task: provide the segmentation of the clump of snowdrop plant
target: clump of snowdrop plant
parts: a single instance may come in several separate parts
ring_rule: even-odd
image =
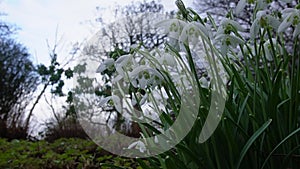
[[[299,149],[300,113],[300,66],[299,49],[300,17],[299,4],[297,3],[294,8],[286,8],[278,13],[266,10],[274,2],[270,0],[240,0],[236,6],[220,24],[216,26],[212,17],[208,13],[207,18],[203,18],[190,8],[186,8],[181,1],[177,0],[177,4],[181,14],[180,19],[173,19],[160,22],[156,26],[164,28],[164,33],[168,34],[169,40],[164,50],[146,51],[137,48],[132,55],[123,56],[116,60],[109,59],[101,64],[98,70],[102,71],[113,65],[117,71],[115,81],[125,78],[128,87],[132,86],[146,91],[146,94],[132,97],[127,102],[131,104],[139,105],[142,111],[135,119],[156,119],[158,130],[164,130],[173,124],[176,119],[184,88],[190,88],[191,77],[197,82],[200,104],[196,121],[186,137],[170,151],[148,158],[149,164],[139,161],[144,168],[184,168],[188,169],[209,168],[229,169],[236,168],[297,168],[299,164],[300,147]],[[235,20],[235,16],[241,13],[247,4],[251,4],[253,11],[252,25],[248,31]],[[287,46],[283,34],[288,29],[292,29],[292,46]],[[144,143],[138,142],[129,146],[145,152]],[[202,63],[208,76],[202,76],[197,73],[197,69]],[[121,95],[116,95],[111,97],[120,111],[125,108],[119,106],[120,99],[113,99]],[[280,0],[281,4],[291,3],[293,0]],[[293,47],[292,52],[288,52],[287,47]],[[185,76],[185,72],[190,72],[192,76]],[[121,91],[122,96],[131,94]],[[156,129],[147,128],[155,133]],[[249,33],[250,38],[243,37]],[[148,111],[148,116],[142,113]],[[210,113],[212,108],[215,113]]]

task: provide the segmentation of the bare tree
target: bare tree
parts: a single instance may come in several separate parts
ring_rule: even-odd
[[[35,91],[38,84],[38,75],[35,71],[35,67],[30,60],[30,56],[25,47],[10,37],[10,30],[12,30],[9,26],[2,22],[0,25],[1,30],[0,49],[0,116],[0,136],[8,138],[27,138],[28,130],[23,120],[24,120],[26,112],[25,110],[29,103],[33,92]]]
[[[174,16],[175,12],[170,12],[168,13],[164,11],[163,5],[154,1],[144,1],[137,3],[133,3],[122,8],[116,8],[115,13],[114,22],[110,23],[104,23],[101,18],[97,20],[103,25],[103,27],[85,48],[83,52],[85,56],[93,59],[101,63],[106,59],[109,58],[116,60],[123,55],[129,54],[133,48],[138,46],[147,50],[151,50],[157,47],[162,47],[167,38],[166,34],[157,33],[159,32],[155,27],[156,23],[164,19],[170,18]],[[92,101],[87,99],[79,101],[82,98],[77,94],[78,98],[77,99],[78,108],[82,108],[84,114],[88,114],[86,110],[91,110],[89,118],[92,119],[92,116],[98,114],[106,114],[101,117],[106,117],[104,122],[114,125],[112,127],[119,131],[125,128],[137,133],[126,133],[133,135],[138,136],[140,131],[130,129],[139,127],[134,123],[128,129],[128,124],[119,112],[116,111],[115,107],[109,104],[97,110],[95,108],[89,109],[89,106],[80,104],[83,102],[87,104]],[[91,89],[97,95],[99,100],[104,97],[111,96],[111,81],[115,70],[114,68],[110,70],[106,70],[101,73],[101,79],[102,83],[94,88],[87,87],[86,91],[90,92]],[[80,86],[89,86],[93,83],[89,81],[87,77],[82,74],[78,79],[83,84]],[[87,66],[82,64],[80,66],[85,68]],[[75,89],[75,91],[79,91],[79,89]],[[83,83],[90,83],[88,85]]]
[[[236,21],[240,23],[245,29],[246,30],[244,34],[246,38],[250,38],[249,31],[251,26],[253,22],[254,17],[253,14],[256,14],[255,10],[262,9],[269,13],[273,12],[279,14],[280,11],[288,7],[295,7],[297,1],[295,0],[294,0],[290,3],[286,3],[282,1],[278,0],[274,0],[269,3],[267,3],[264,1],[260,1],[259,5],[255,6],[251,1],[247,1],[249,2],[242,11],[238,14],[235,13],[235,9],[238,4],[239,0],[194,0],[194,9],[199,13],[204,15],[208,14],[212,16],[215,20],[217,25],[219,25],[221,21],[225,18],[231,17],[234,16]],[[288,30],[285,34],[285,38],[288,42],[287,45],[291,45],[292,30]]]

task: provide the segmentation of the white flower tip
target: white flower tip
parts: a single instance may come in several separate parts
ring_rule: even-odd
[[[111,96],[107,96],[109,97],[102,98],[99,103],[99,105],[100,107],[104,105],[105,103],[106,105],[108,101],[111,100]]]
[[[241,13],[241,12],[245,7],[247,2],[245,1],[247,0],[240,0],[237,5],[235,10],[235,14],[237,15]]]
[[[99,64],[101,65],[97,68],[96,73],[101,73],[108,68],[114,64],[114,59],[110,58],[108,59],[107,59],[101,64]]]

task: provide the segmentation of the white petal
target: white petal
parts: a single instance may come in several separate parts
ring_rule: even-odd
[[[199,79],[201,87],[206,88],[210,87],[209,86],[209,84],[206,78],[204,77],[202,77]]]
[[[218,34],[215,38],[216,41],[223,40],[228,36],[224,34]]]
[[[112,79],[112,83],[115,83],[121,80],[122,78],[123,80],[123,76],[122,75],[118,75]]]
[[[273,59],[273,58],[269,49],[270,45],[269,41],[267,41],[264,45],[264,49],[266,57],[266,58],[268,61],[272,61]]]
[[[240,0],[237,5],[235,10],[235,14],[237,15],[240,14],[240,13],[245,7],[247,3],[246,0]]]
[[[294,32],[293,33],[293,37],[294,39],[297,38],[297,37],[300,33],[300,24],[298,24],[295,28]]]
[[[280,25],[279,24],[278,31],[279,33],[285,31],[290,25],[291,27],[295,14],[294,13],[290,13],[283,21]]]
[[[167,19],[169,20],[165,20],[157,23],[155,27],[158,28],[163,28],[165,31],[165,33],[168,33],[168,37],[169,37],[173,38],[178,39],[178,38],[180,34],[183,29],[183,28],[186,24],[187,23],[183,21],[178,19]]]
[[[244,28],[240,25],[241,24],[237,22],[226,18],[221,21],[221,26],[222,24],[225,28],[226,27],[230,24],[231,25],[236,29],[239,31],[244,31]]]
[[[145,70],[151,69],[153,69],[149,67],[144,65],[141,65],[135,68],[130,72],[129,71],[129,76],[132,78],[136,78],[136,76],[138,76],[140,72],[147,71]]]
[[[297,9],[293,8],[287,8],[282,10],[282,14],[285,15],[291,13],[296,13],[299,11]]]
[[[220,27],[218,28],[216,33],[215,34],[215,40],[217,36],[218,37],[220,35],[224,34],[224,28],[222,26],[218,26]]]
[[[114,59],[110,58],[106,59],[102,64],[99,64],[101,65],[97,68],[96,73],[101,73],[108,68],[114,64]]]
[[[100,108],[101,107],[106,104],[107,104],[110,99],[111,101],[111,96],[107,96],[109,97],[102,98],[99,103]]]
[[[145,89],[146,88],[148,84],[148,80],[144,78],[146,77],[143,76],[140,80],[139,78],[139,84],[141,89]]]
[[[266,11],[258,11],[256,15],[256,19],[262,19],[260,18],[267,15]]]
[[[250,36],[252,40],[255,39],[259,31],[260,27],[259,23],[259,19],[257,17],[257,20],[256,18],[250,28]]]
[[[235,46],[238,44],[242,45],[243,43],[244,45],[244,40],[242,40],[242,39],[238,37],[233,35],[229,35],[229,38],[232,45]]]
[[[136,146],[139,150],[140,152],[144,153],[146,150],[145,144],[141,141],[138,141]]]
[[[103,64],[100,64],[96,71],[96,73],[101,73],[105,70],[107,69],[106,65],[102,63]]]
[[[222,43],[220,51],[223,56],[226,55],[226,54],[228,50],[228,46],[224,43]]]
[[[274,17],[270,15],[268,15],[266,16],[268,24],[271,25],[272,28],[276,30],[277,30],[280,24],[280,21]]]
[[[127,63],[131,57],[131,55],[124,55],[120,57],[116,60],[115,64],[118,65],[123,65]]]
[[[121,101],[119,97],[115,95],[113,95],[111,96],[114,103],[114,105],[117,111],[121,113],[122,112],[122,108]]]
[[[141,99],[139,104],[141,105],[145,104],[148,98],[148,94],[147,93],[141,98],[143,99]]]
[[[206,27],[203,25],[197,22],[193,22],[194,25],[198,27],[201,33],[203,33],[203,35],[207,37],[211,37],[211,33],[212,32],[208,31],[207,27]]]
[[[176,61],[173,55],[169,54],[170,53],[165,53],[163,58],[164,58],[165,61],[167,65],[172,66],[176,66]]]
[[[137,142],[134,142],[128,146],[128,149],[133,149],[137,144]]]

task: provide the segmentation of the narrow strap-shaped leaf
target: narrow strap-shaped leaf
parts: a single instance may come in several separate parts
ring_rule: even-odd
[[[291,137],[296,134],[300,131],[300,128],[299,128],[295,130],[286,137],[278,144],[277,145],[270,153],[265,160],[261,168],[261,169],[265,168],[264,167],[267,163],[267,162],[275,151],[277,151],[275,150],[279,147],[286,141]]]
[[[240,155],[237,165],[236,169],[239,169],[241,163],[244,157],[251,146],[256,140],[267,128],[271,123],[272,121],[272,119],[270,119],[262,125],[263,126],[259,128],[251,137],[247,142],[243,148]]]
[[[141,159],[137,159],[137,161],[142,168],[145,169],[152,169]]]

